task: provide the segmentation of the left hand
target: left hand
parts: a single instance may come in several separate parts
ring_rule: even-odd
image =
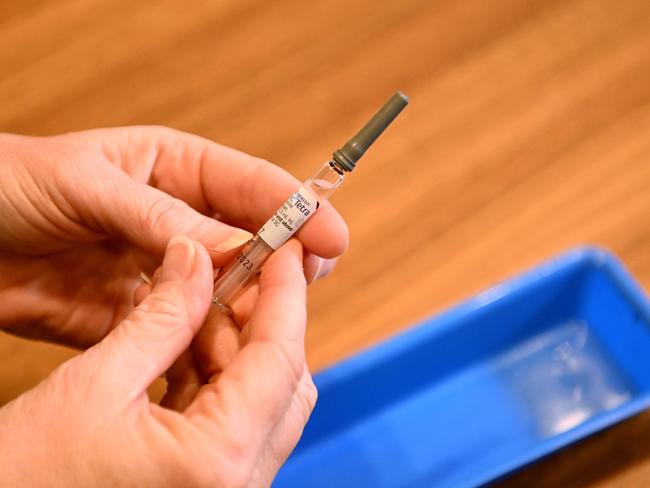
[[[85,348],[99,341],[132,310],[132,294],[140,282],[138,276],[141,270],[150,273],[158,265],[169,240],[174,235],[185,234],[207,248],[215,268],[223,266],[250,235],[240,229],[254,232],[299,185],[297,180],[273,164],[192,135],[161,127],[129,127],[86,131],[45,138],[0,134],[0,303],[12,305],[0,307],[0,328],[17,334]],[[308,280],[329,270],[333,261],[347,246],[348,235],[345,223],[329,203],[325,202],[314,217],[296,234],[306,249],[304,267]]]

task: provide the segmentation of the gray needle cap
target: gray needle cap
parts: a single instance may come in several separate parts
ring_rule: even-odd
[[[371,145],[382,133],[404,108],[408,103],[408,97],[400,91],[393,95],[363,128],[341,148],[336,150],[333,154],[333,158],[347,171],[352,171],[355,167],[357,162]]]

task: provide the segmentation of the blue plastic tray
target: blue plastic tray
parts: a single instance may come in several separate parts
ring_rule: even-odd
[[[650,305],[644,293],[612,255],[600,249],[580,247],[527,273],[497,286],[412,329],[314,376],[319,390],[318,404],[299,444],[277,478],[274,487],[458,487],[482,485],[650,406]]]

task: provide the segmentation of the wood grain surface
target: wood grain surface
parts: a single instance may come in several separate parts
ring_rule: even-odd
[[[404,329],[414,322],[573,245],[593,242],[617,253],[647,290],[650,284],[650,5],[646,0],[482,1],[366,0],[303,2],[298,0],[260,1],[25,1],[0,3],[0,131],[45,135],[100,126],[162,124],[193,132],[276,162],[303,179],[340,144],[397,88],[411,96],[411,105],[368,155],[332,201],[349,222],[352,244],[333,275],[311,287],[309,298],[308,360],[316,370]],[[650,413],[643,414],[503,480],[502,486],[650,486]],[[0,404],[31,387],[74,352],[58,347],[1,336],[0,341]]]

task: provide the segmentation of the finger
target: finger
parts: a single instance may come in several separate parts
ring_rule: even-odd
[[[200,137],[167,128],[145,126],[104,129],[82,132],[90,144],[104,151],[108,157],[127,172],[142,181],[148,181],[161,190],[188,203],[200,212],[209,214],[218,213],[231,223],[239,224],[254,233],[299,186],[300,182],[284,170],[266,161],[218,144]],[[324,258],[333,258],[343,253],[348,246],[348,229],[343,219],[328,201],[323,201],[317,213],[299,230],[298,236],[308,250]],[[134,152],[142,157],[133,157]]]
[[[253,314],[250,321],[251,341],[270,341],[281,342],[286,341],[300,344],[304,343],[304,338],[306,315],[306,283],[302,267],[303,255],[302,246],[293,238],[279,250],[274,253],[264,266],[259,283],[259,297]]]
[[[139,306],[142,301],[148,296],[152,289],[152,286],[146,283],[142,283],[134,292],[133,297],[134,306],[136,307]]]
[[[156,285],[160,278],[161,268],[160,266],[159,266],[154,272],[151,279],[153,284]]]
[[[231,305],[233,319],[240,331],[247,322],[248,322],[252,314],[259,295],[259,275],[255,275],[247,282],[242,290]]]
[[[304,371],[304,335],[306,315],[305,281],[302,269],[302,246],[295,240],[291,240],[273,255],[266,264],[260,279],[259,298],[249,324],[249,340],[232,362],[214,382],[203,387],[186,413],[198,423],[211,425],[216,428],[227,429],[232,438],[253,449],[262,445],[274,427],[285,414]]]
[[[76,172],[61,172],[57,177],[57,181],[66,200],[81,221],[93,229],[126,239],[147,253],[162,256],[169,240],[176,235],[186,235],[204,245],[209,251],[215,266],[222,266],[233,258],[238,248],[253,237],[249,232],[230,226],[199,213],[183,201],[153,187],[136,181],[114,166],[101,161],[95,164],[85,164],[83,175]],[[84,185],[84,191],[77,191],[80,184]]]
[[[188,346],[204,320],[211,300],[212,282],[212,266],[208,255],[203,247],[184,236],[178,236],[171,240],[166,251],[159,280],[150,293],[106,338],[88,352],[89,360],[101,361],[100,380],[113,387],[120,387],[126,395],[141,395],[152,381],[169,368],[176,359]]]
[[[212,307],[204,324],[192,343],[192,351],[203,375],[207,378],[213,378],[224,370],[240,351],[240,331],[232,316],[224,314],[218,308]]]
[[[246,285],[235,301],[231,306],[232,314],[226,315],[216,307],[212,307],[204,324],[192,343],[192,349],[203,374],[207,378],[216,378],[232,361],[240,350],[243,344],[240,331],[245,323],[249,320],[258,295],[258,279],[254,276]]]
[[[180,357],[175,361],[165,374],[165,378],[167,382],[167,390],[160,403],[160,406],[182,412],[193,401],[201,386],[205,384],[204,378],[190,349],[182,353]]]
[[[305,253],[303,260],[303,268],[306,281],[309,284],[313,282],[316,278],[322,265],[323,259],[311,253]]]

